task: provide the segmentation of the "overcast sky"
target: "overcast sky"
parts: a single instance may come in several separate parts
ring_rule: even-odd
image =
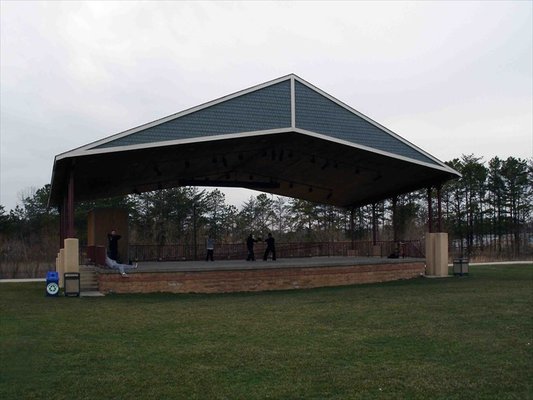
[[[531,1],[473,2],[219,2],[45,2],[1,1],[1,58],[0,204],[10,209],[20,202],[21,195],[50,182],[54,156],[82,145],[292,72],[409,140],[442,161],[473,153],[487,160],[495,156],[533,158],[533,9]],[[237,204],[252,193],[242,189],[227,191],[227,201]]]

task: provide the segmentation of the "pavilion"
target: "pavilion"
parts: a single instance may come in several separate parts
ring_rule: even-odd
[[[461,176],[455,170],[393,132],[296,75],[290,74],[102,139],[56,156],[53,167],[49,205],[59,207],[61,218],[61,240],[74,237],[74,202],[181,186],[243,187],[270,193],[348,208],[371,204],[420,189],[438,188],[446,181]]]

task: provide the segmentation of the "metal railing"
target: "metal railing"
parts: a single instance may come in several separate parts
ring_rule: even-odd
[[[316,257],[323,256],[373,256],[386,257],[396,252],[400,257],[424,257],[421,241],[414,241],[402,242],[398,249],[398,243],[391,241],[380,241],[374,246],[372,241],[352,241],[332,242],[284,242],[276,243],[276,252],[278,258]],[[129,259],[139,261],[161,261],[200,260],[205,259],[207,251],[204,243],[196,246],[185,244],[163,245],[129,244]],[[242,243],[216,243],[214,252],[215,258],[222,260],[245,259],[247,255],[246,245]],[[267,245],[262,242],[257,242],[254,247],[255,258],[261,258]]]

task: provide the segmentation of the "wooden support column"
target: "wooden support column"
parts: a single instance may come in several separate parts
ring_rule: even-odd
[[[373,203],[372,206],[372,235],[373,245],[375,246],[377,243],[377,222],[376,207],[376,203]]]
[[[354,207],[351,207],[350,210],[350,224],[351,244],[351,250],[355,250],[355,211]]]
[[[392,199],[392,222],[393,236],[393,240],[395,243],[398,242],[398,223],[397,206],[398,198],[399,197],[395,196]]]
[[[196,261],[198,259],[197,248],[197,224],[196,217],[197,219],[196,208],[196,200],[195,198],[193,205],[193,233],[194,231],[193,240],[193,247],[194,245],[193,252],[193,259]]]
[[[62,202],[59,208],[60,218],[60,248],[63,248],[65,239],[75,237],[74,224],[74,172],[75,171],[71,170]]]
[[[378,242],[378,221],[376,209],[377,208],[377,204],[375,202],[372,206],[372,237],[373,243],[371,256],[380,257],[382,256],[382,246],[376,242]]]
[[[431,233],[433,232],[433,219],[432,200],[432,188],[428,186],[427,191],[428,213],[428,232]]]
[[[441,191],[442,185],[439,184],[437,187],[437,230],[438,232],[442,232],[442,212]]]
[[[60,227],[59,249],[63,248],[64,242],[65,237],[66,239],[66,219],[65,221],[66,212],[65,208],[66,206],[66,202],[64,198],[62,203],[59,207],[59,221]]]
[[[66,232],[67,238],[75,238],[74,223],[74,171],[75,170],[71,169],[69,179],[67,191],[67,217],[66,215],[67,221],[67,230]]]

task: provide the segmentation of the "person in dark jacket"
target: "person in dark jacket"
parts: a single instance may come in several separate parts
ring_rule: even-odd
[[[252,234],[250,233],[246,240],[247,252],[247,257],[246,261],[255,261],[254,248],[254,243],[260,241],[258,240],[253,238]]]
[[[264,255],[263,260],[266,261],[268,257],[269,253],[272,253],[272,260],[275,261],[276,259],[275,243],[275,239],[273,238],[271,233],[268,233],[268,237],[265,241],[267,245]]]
[[[108,255],[110,259],[117,261],[118,259],[118,241],[121,237],[121,235],[118,235],[114,229],[108,234]]]

